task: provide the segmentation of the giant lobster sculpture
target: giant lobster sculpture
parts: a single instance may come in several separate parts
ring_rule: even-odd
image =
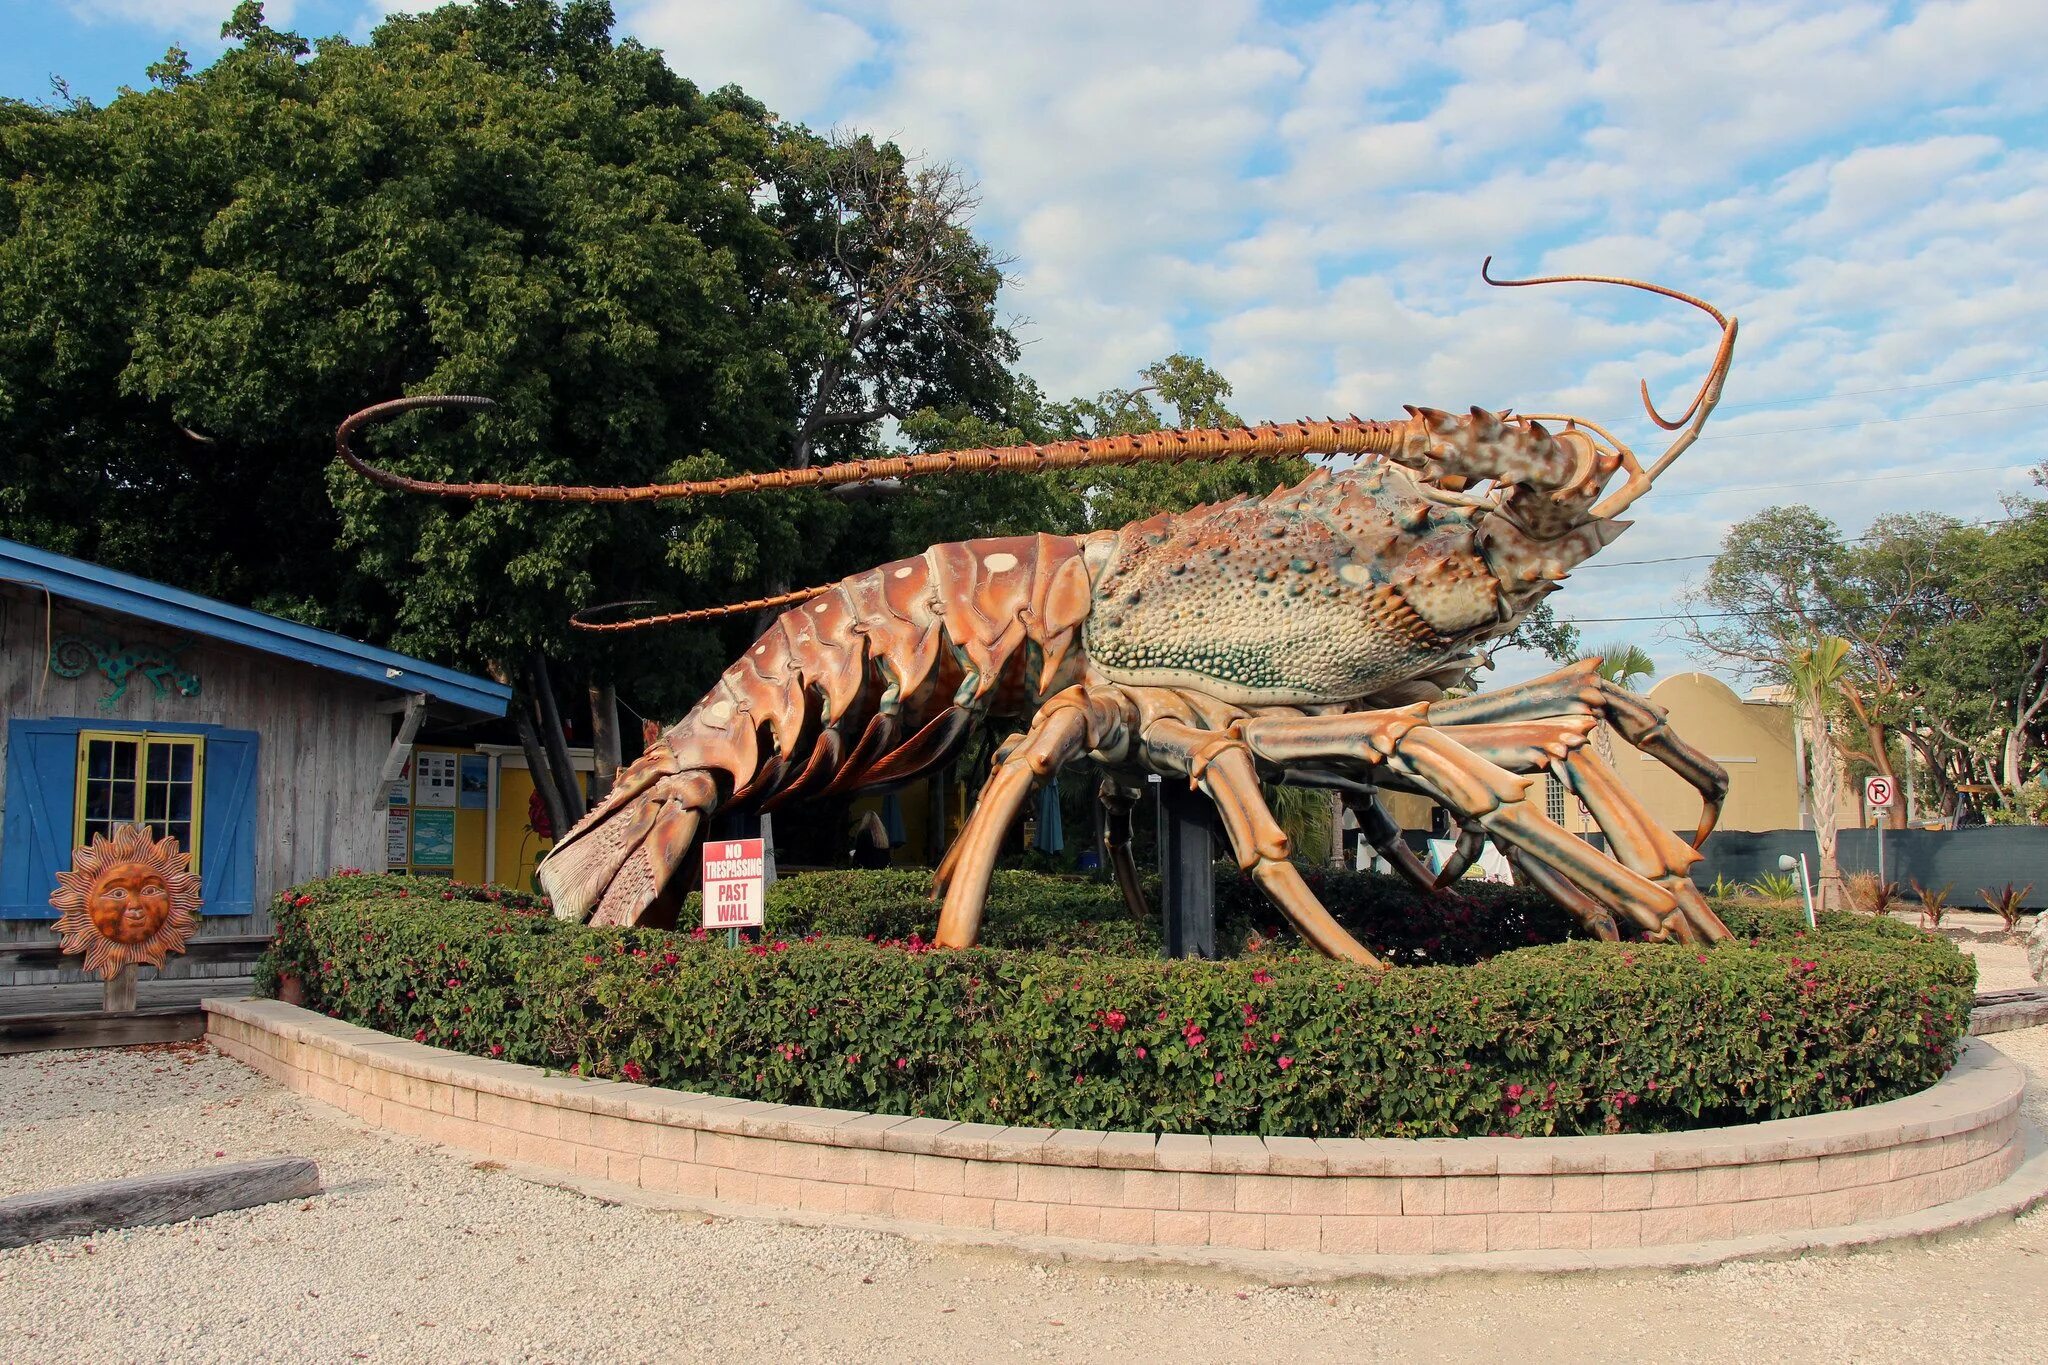
[[[1332,787],[1350,795],[1375,846],[1409,877],[1433,884],[1374,797],[1380,788],[1417,792],[1448,808],[1463,830],[1448,876],[1458,875],[1489,839],[1594,936],[1713,941],[1728,933],[1686,877],[1728,787],[1724,770],[1670,732],[1659,709],[1601,679],[1594,659],[1522,685],[1448,700],[1445,694],[1478,660],[1473,647],[1507,633],[1530,607],[1629,524],[1616,519],[1698,437],[1728,374],[1737,322],[1701,300],[1657,285],[1596,275],[1498,281],[1494,284],[1607,283],[1648,290],[1704,309],[1723,329],[1711,370],[1688,410],[1667,422],[1642,391],[1650,416],[1676,439],[1648,468],[1602,427],[1581,417],[1409,409],[1405,421],[1327,420],[897,457],[688,483],[618,488],[428,482],[365,464],[349,441],[363,424],[418,407],[484,405],[465,397],[407,397],[353,414],[336,436],[342,460],[385,487],[456,497],[592,503],[680,499],[941,473],[1320,454],[1356,460],[1258,500],[1239,499],[1077,537],[1040,534],[946,543],[833,584],[742,607],[792,604],[549,854],[538,872],[559,916],[617,925],[674,922],[687,853],[714,814],[898,786],[951,761],[979,722],[1015,722],[967,823],[936,874],[941,947],[974,945],[999,847],[1035,787],[1080,757],[1106,766],[1111,860],[1134,912],[1144,912],[1128,844],[1129,800],[1145,773],[1187,782],[1214,801],[1239,862],[1312,945],[1335,958],[1376,961],[1318,902],[1289,857],[1289,841],[1261,794],[1263,781]],[[1692,845],[1656,824],[1588,742],[1601,721],[1699,790],[1705,807]],[[1545,817],[1542,775],[1556,774],[1606,834],[1605,853]]]

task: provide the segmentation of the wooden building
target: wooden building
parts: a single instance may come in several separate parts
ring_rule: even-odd
[[[0,985],[53,979],[47,953],[30,974],[21,948],[52,938],[49,896],[77,844],[110,824],[135,819],[180,838],[201,869],[203,939],[268,934],[268,902],[284,886],[346,867],[381,869],[387,865],[388,798],[422,724],[460,725],[505,715],[511,691],[499,684],[268,615],[0,539],[0,758]]]

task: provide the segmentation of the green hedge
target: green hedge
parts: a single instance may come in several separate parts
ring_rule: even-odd
[[[1952,1064],[1968,1023],[1975,965],[1944,940],[1889,921],[1830,914],[1810,933],[1797,916],[1729,904],[1721,913],[1745,940],[1712,948],[1564,942],[1510,952],[1477,964],[1372,972],[1273,949],[1221,963],[1168,963],[1136,956],[988,948],[949,953],[849,936],[780,937],[737,950],[684,933],[590,928],[554,920],[516,893],[391,877],[339,877],[301,887],[279,899],[279,937],[262,970],[300,975],[312,1005],[347,1020],[428,1043],[524,1063],[764,1100],[1028,1125],[1183,1132],[1390,1136],[1658,1131],[1802,1114],[1893,1098],[1928,1086]],[[990,925],[1041,921],[1059,932],[1102,911],[1097,888],[1015,874],[999,882]],[[812,925],[882,926],[893,902],[878,889],[871,908],[825,904],[801,889],[782,892],[786,927],[805,905]]]
[[[1455,893],[1427,896],[1400,879],[1367,873],[1308,869],[1304,877],[1335,918],[1387,961],[1403,965],[1475,962],[1509,949],[1564,940],[1572,935],[1572,920],[1539,892],[1478,882],[1461,883]],[[1134,920],[1114,886],[1101,882],[1016,871],[996,872],[982,941],[986,947],[1156,955],[1160,945],[1159,923]],[[930,937],[937,920],[929,870],[890,869],[871,871],[824,871],[782,878],[769,890],[765,908],[769,932],[791,938],[810,934],[906,941]],[[1232,869],[1219,869],[1217,897],[1219,947],[1225,956],[1237,956],[1252,944],[1294,945],[1297,936],[1250,878]],[[694,922],[699,914],[694,894],[681,912],[684,923]],[[1147,881],[1150,900],[1157,903],[1157,885]]]

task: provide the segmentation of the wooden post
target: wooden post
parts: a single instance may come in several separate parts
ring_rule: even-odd
[[[1169,779],[1159,782],[1162,832],[1160,858],[1163,935],[1167,957],[1214,959],[1217,955],[1214,904],[1214,808],[1206,794],[1189,790],[1183,782]]]
[[[103,1008],[110,1012],[133,1012],[136,1007],[136,984],[137,968],[133,962],[122,965],[118,972],[104,982]]]

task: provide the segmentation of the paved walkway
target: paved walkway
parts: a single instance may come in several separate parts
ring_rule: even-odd
[[[329,1191],[313,1200],[0,1253],[0,1334],[12,1358],[37,1361],[470,1360],[614,1361],[712,1357],[748,1361],[1150,1360],[1280,1362],[1292,1359],[1536,1361],[2036,1361],[2048,1359],[2048,1212],[1930,1246],[1664,1275],[1273,1287],[1205,1273],[1039,1264],[1011,1254],[922,1245],[880,1234],[816,1229],[620,1206],[522,1180],[466,1155],[371,1131],[195,1044],[0,1058],[0,1194],[231,1158],[297,1152],[320,1160]],[[2048,1028],[2034,1027],[1992,1040],[2031,1068],[2030,1116],[2048,1122]]]

